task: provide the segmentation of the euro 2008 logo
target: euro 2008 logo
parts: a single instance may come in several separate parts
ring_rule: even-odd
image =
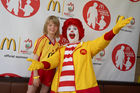
[[[1,0],[2,3],[6,10],[12,14],[18,17],[24,17],[22,18],[26,17],[30,17],[34,15],[35,15],[38,10],[40,6],[40,0]]]

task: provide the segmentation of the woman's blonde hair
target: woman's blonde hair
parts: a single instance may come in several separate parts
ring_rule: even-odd
[[[58,29],[55,35],[55,37],[57,37],[58,38],[60,33],[59,28],[60,24],[59,19],[55,16],[49,16],[45,22],[43,30],[43,34],[48,34],[47,27],[51,20],[58,28]]]

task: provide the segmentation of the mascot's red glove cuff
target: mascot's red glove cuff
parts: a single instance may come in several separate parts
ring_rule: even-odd
[[[108,32],[104,35],[104,39],[107,40],[111,40],[115,35],[113,32],[113,30],[112,30]]]
[[[50,68],[50,63],[49,63],[46,61],[42,61],[43,65],[44,63],[44,68],[46,69]]]

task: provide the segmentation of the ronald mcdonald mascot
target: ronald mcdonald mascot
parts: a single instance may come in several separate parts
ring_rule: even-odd
[[[63,26],[62,29],[62,35],[70,42],[62,46],[56,51],[54,55],[49,58],[43,59],[43,61],[39,62],[35,60],[31,59],[27,59],[27,60],[32,62],[32,63],[29,68],[30,72],[31,71],[39,69],[53,69],[57,67],[57,70],[54,77],[51,88],[51,93],[100,93],[99,87],[98,86],[93,68],[92,59],[95,55],[106,47],[107,47],[110,42],[113,38],[120,30],[123,27],[131,21],[132,17],[126,19],[122,16],[121,16],[116,24],[111,31],[110,31],[106,33],[100,37],[96,39],[91,41],[83,42],[81,40],[84,36],[84,29],[82,24],[80,20],[76,18],[70,18],[65,21]]]

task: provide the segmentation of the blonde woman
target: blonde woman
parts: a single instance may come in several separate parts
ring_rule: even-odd
[[[49,16],[46,21],[44,25],[43,35],[44,33],[44,35],[40,37],[40,38],[36,40],[34,49],[33,53],[34,53],[33,59],[39,61],[43,60],[42,59],[47,57],[48,59],[51,55],[52,56],[59,46],[59,43],[55,40],[58,36],[59,38],[59,28],[60,24],[59,19],[55,16]],[[39,86],[40,84],[41,86],[41,88],[40,93],[47,93],[49,90],[49,88],[51,84],[53,77],[55,73],[55,69],[49,70],[40,69],[38,70],[32,71],[30,79],[28,84],[28,88],[27,93],[35,93],[37,89]]]

